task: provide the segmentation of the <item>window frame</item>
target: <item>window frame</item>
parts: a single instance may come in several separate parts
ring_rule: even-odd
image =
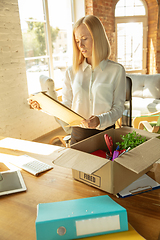
[[[47,76],[48,74],[50,78],[54,79],[54,65],[52,48],[51,33],[50,27],[51,27],[50,23],[49,16],[48,0],[42,0],[43,14],[44,19],[38,20],[39,19],[35,20],[27,19],[26,18],[24,19],[25,21],[34,22],[43,22],[45,26],[45,30],[46,48],[46,55],[42,56],[28,57],[25,58],[25,62],[31,60],[33,60],[43,58],[47,59],[48,63],[48,71]],[[81,17],[85,15],[85,0],[69,0],[71,16],[71,29],[73,29],[73,27],[76,21]],[[60,87],[56,86],[58,87],[54,90],[58,91],[61,90],[61,87]],[[28,82],[28,79],[27,80]],[[59,93],[58,94],[59,96]]]
[[[53,78],[54,80],[54,67],[52,53],[53,55],[52,50],[51,34],[50,29],[49,15],[48,6],[48,0],[41,0],[43,1],[43,5],[44,17],[46,21],[46,41],[48,57],[49,65],[49,77]],[[74,9],[74,0],[70,0],[71,14],[72,23],[71,23],[73,27],[74,23],[75,16]],[[57,91],[60,89],[56,89]]]
[[[142,57],[142,69],[138,70],[126,70],[127,73],[133,73],[146,74],[147,72],[147,56],[148,48],[147,44],[148,28],[148,11],[146,3],[142,0],[144,8],[145,8],[146,15],[141,15],[127,16],[123,16],[117,17],[115,15],[115,51],[116,61],[118,61],[117,56],[118,47],[117,42],[118,44],[117,33],[117,24],[121,23],[138,22],[142,22],[143,26],[143,47],[142,52],[143,50]],[[115,5],[115,9],[116,11],[116,7]]]
[[[147,43],[148,26],[147,16],[132,16],[130,17],[116,17],[115,22],[116,30],[115,34],[116,42],[116,51],[115,49],[116,57],[116,61],[118,60],[117,57],[117,44],[118,40],[117,31],[117,24],[121,23],[138,22],[142,22],[143,26],[143,47],[142,52],[143,50],[142,57],[142,69],[136,70],[126,70],[127,73],[138,73],[145,74],[147,71],[147,50],[148,52]]]

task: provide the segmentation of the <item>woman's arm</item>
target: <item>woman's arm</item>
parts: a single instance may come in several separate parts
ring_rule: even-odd
[[[99,128],[97,129],[101,130],[105,129],[107,127],[114,125],[117,120],[122,117],[122,116],[124,109],[124,105],[126,97],[126,74],[124,69],[122,65],[119,69],[118,73],[117,73],[114,81],[114,85],[113,98],[112,105],[110,111],[102,113],[102,114],[96,116],[99,118],[100,122]]]

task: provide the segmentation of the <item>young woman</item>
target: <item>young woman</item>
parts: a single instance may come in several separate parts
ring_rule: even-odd
[[[62,94],[62,102],[87,120],[82,121],[81,127],[73,127],[71,135],[71,144],[75,143],[95,134],[102,130],[112,127],[118,119],[122,116],[126,94],[125,89],[125,83],[126,77],[124,67],[121,65],[108,59],[110,52],[110,45],[103,26],[99,19],[95,16],[91,15],[81,18],[75,25],[73,31],[73,66],[68,68],[66,72]]]
[[[92,15],[88,15],[80,19],[75,25],[73,31],[73,66],[69,67],[66,71],[62,92],[62,102],[67,106],[85,118],[82,122],[80,127],[73,127],[71,135],[71,144],[75,143],[109,128],[114,126],[115,122],[122,116],[126,96],[125,85],[126,77],[124,67],[121,65],[108,59],[110,52],[110,45],[106,34],[103,25],[97,17]],[[39,109],[37,102],[30,102],[33,108]]]

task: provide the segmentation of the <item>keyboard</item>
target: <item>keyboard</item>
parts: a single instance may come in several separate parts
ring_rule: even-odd
[[[34,175],[37,175],[48,170],[52,169],[53,167],[34,158],[27,155],[21,155],[23,156],[18,156],[16,161],[15,159],[14,162],[10,162],[13,164],[30,173]]]

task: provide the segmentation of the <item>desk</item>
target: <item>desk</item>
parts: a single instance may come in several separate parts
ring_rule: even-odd
[[[54,165],[55,168],[36,177],[22,170],[21,172],[27,187],[27,192],[18,193],[6,196],[0,197],[0,240],[36,240],[35,223],[37,211],[37,206],[39,203],[43,203],[68,200],[98,196],[107,194],[107,193],[98,189],[77,181],[72,178],[71,170]],[[138,195],[122,199],[123,198],[117,198],[111,194],[108,195],[127,210],[129,222],[146,240],[157,240],[160,233],[160,189],[159,189]],[[153,169],[148,174],[160,183],[160,164],[154,164]],[[44,161],[45,162],[52,165],[51,161],[47,157]],[[0,167],[0,171],[5,170],[5,165],[1,164]],[[0,148],[0,152],[5,152],[7,151]],[[14,154],[18,153],[14,150]]]

